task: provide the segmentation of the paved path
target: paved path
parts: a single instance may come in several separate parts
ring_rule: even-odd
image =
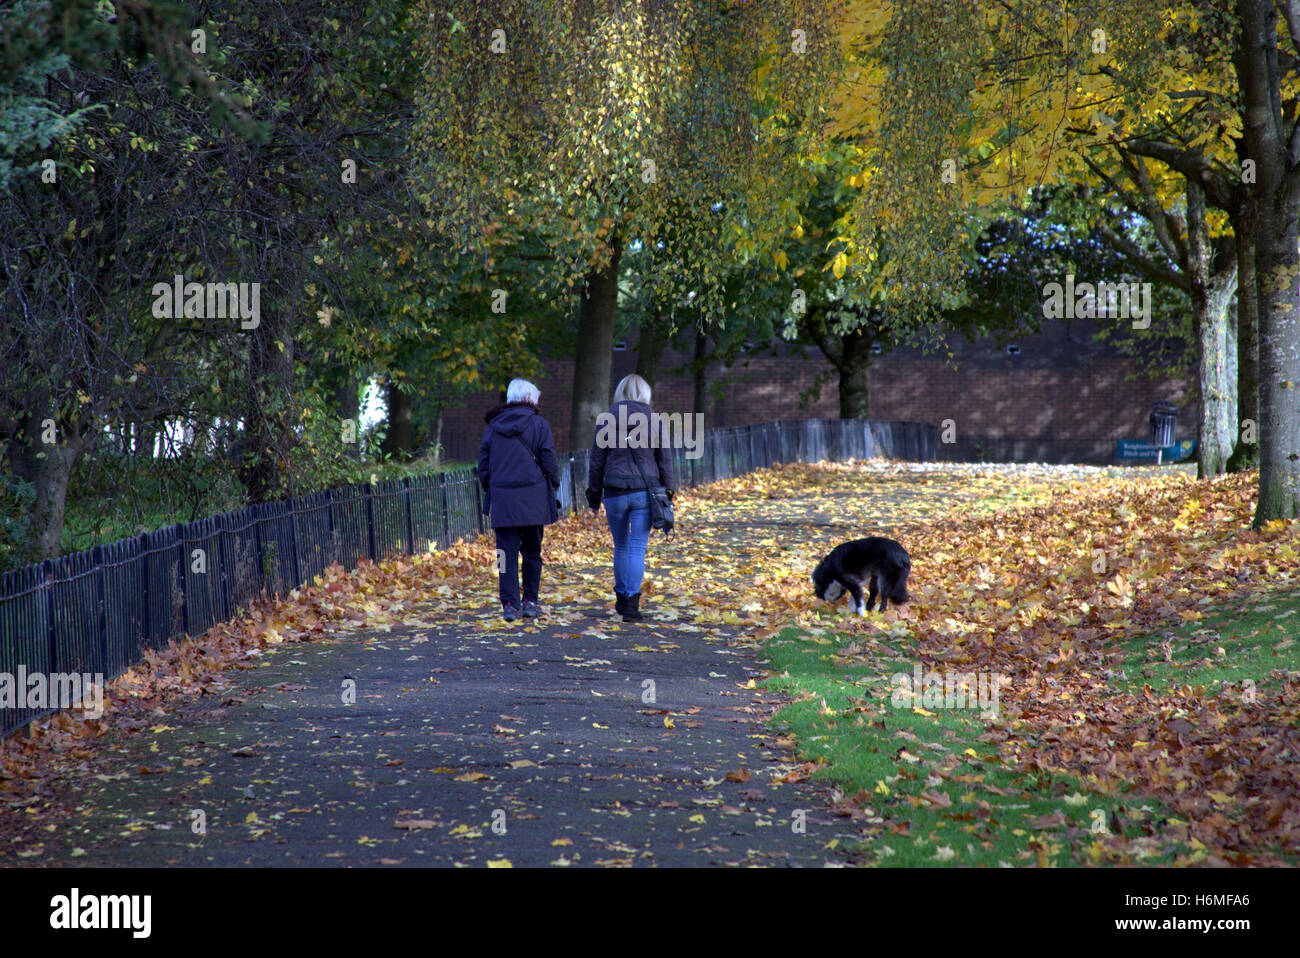
[[[242,673],[223,702],[167,715],[158,733],[132,737],[103,764],[100,777],[62,793],[59,804],[74,810],[45,839],[41,862],[151,865],[479,865],[504,859],[516,866],[556,864],[681,865],[756,863],[814,865],[840,860],[854,833],[827,811],[827,791],[807,783],[771,785],[773,773],[795,767],[763,721],[772,703],[744,686],[760,672],[749,651],[652,627],[606,634],[595,617],[575,638],[567,626],[520,633],[512,640],[419,629],[354,635],[324,644],[298,644],[270,655],[267,667]],[[356,704],[343,704],[343,686],[348,678],[356,682]],[[193,834],[194,812],[204,813],[207,835]],[[803,834],[792,830],[798,809],[806,814]],[[654,704],[644,702],[646,680],[654,682]]]
[[[583,568],[581,558],[608,540],[590,519],[548,539],[545,587],[563,598],[539,627],[499,620],[490,574],[403,613],[399,623],[270,648],[245,671],[226,672],[230,687],[193,705],[158,713],[155,725],[128,735],[117,729],[85,760],[90,768],[42,783],[38,797],[2,811],[0,864],[171,865],[605,865],[848,864],[857,829],[830,811],[830,788],[802,780],[795,758],[766,721],[780,703],[753,684],[763,673],[757,650],[714,616],[704,628],[689,624],[703,605],[743,610],[754,576],[779,561],[801,569],[842,538],[887,531],[899,521],[956,504],[934,487],[937,477],[918,473],[901,482],[882,476],[774,496],[762,486],[698,509],[678,546],[656,538],[649,565],[663,585],[647,606],[661,620],[624,626],[608,606],[608,569]],[[845,496],[880,498],[870,530],[844,519]],[[355,682],[355,703],[343,702],[347,683]]]

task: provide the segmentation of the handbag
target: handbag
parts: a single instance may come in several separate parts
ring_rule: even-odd
[[[636,449],[629,449],[633,463],[641,477],[646,489],[648,497],[651,528],[663,530],[665,536],[671,536],[674,530],[675,522],[672,502],[665,487],[658,485],[652,486],[647,479],[636,458]]]

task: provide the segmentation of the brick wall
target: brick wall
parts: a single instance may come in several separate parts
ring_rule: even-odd
[[[1110,358],[1082,368],[1019,368],[1011,361],[1001,368],[963,364],[954,369],[936,361],[902,360],[874,367],[871,396],[872,419],[914,419],[937,424],[952,418],[958,435],[1073,440],[1148,438],[1151,403],[1166,398],[1180,405],[1177,438],[1194,438],[1196,429],[1195,389],[1175,379],[1130,378],[1135,367],[1124,359]]]
[[[1122,438],[1146,439],[1150,435],[1147,419],[1153,401],[1167,399],[1179,404],[1177,439],[1196,437],[1196,384],[1167,375],[1134,376],[1136,365],[1095,342],[1077,324],[1057,323],[1037,335],[1021,338],[1017,356],[989,341],[951,343],[953,359],[926,355],[916,349],[900,349],[875,358],[870,372],[870,414],[873,419],[940,423],[953,419],[959,440],[975,437],[1039,438],[1061,441],[1112,441]],[[709,385],[722,387],[705,411],[706,429],[789,419],[834,418],[839,414],[837,377],[826,379],[819,399],[801,407],[800,396],[829,366],[816,350],[803,352],[779,343],[772,354],[750,355],[729,368],[719,365],[708,370]],[[464,461],[475,460],[483,429],[483,413],[500,399],[485,391],[444,415],[443,438],[447,458]],[[567,451],[573,360],[546,360],[543,374],[533,380],[542,392],[540,410],[551,423],[558,450]],[[671,375],[686,359],[670,351],[665,355],[653,399],[657,411],[693,413],[693,384],[689,375]],[[635,349],[614,351],[610,386],[635,369]]]

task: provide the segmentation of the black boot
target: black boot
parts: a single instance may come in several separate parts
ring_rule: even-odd
[[[623,622],[635,622],[644,620],[645,616],[640,613],[639,608],[639,601],[642,593],[638,592],[627,597],[623,613]]]
[[[616,590],[616,614],[622,616],[625,612],[628,599],[624,594]]]

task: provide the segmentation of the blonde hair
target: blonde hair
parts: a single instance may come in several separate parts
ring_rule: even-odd
[[[650,405],[652,393],[651,387],[644,378],[634,373],[626,376],[619,382],[614,392],[613,398],[615,403],[626,400]]]

